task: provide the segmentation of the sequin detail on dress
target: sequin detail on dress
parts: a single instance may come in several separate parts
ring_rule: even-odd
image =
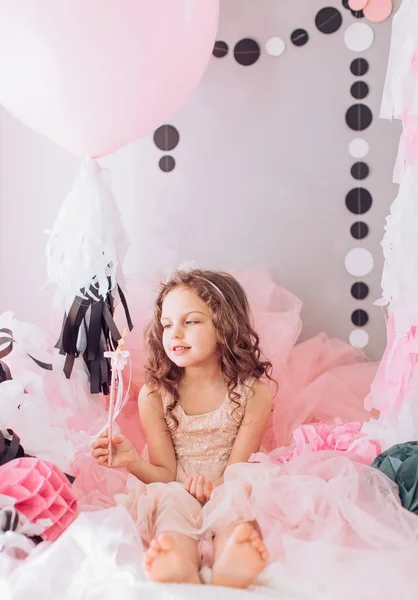
[[[195,464],[226,464],[228,460],[245,411],[246,395],[241,388],[240,405],[230,400],[228,396],[216,410],[199,415],[187,415],[178,403],[171,413],[178,419],[178,428],[171,433],[177,460],[184,468],[184,463]],[[166,412],[166,422],[170,426],[170,419]],[[164,403],[165,409],[170,401],[166,399]]]

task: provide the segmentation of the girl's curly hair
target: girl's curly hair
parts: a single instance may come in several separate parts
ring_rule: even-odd
[[[162,306],[167,295],[177,287],[185,287],[194,291],[207,305],[212,313],[213,323],[217,333],[219,361],[226,383],[230,400],[240,407],[240,387],[252,378],[259,379],[264,376],[272,382],[272,364],[263,358],[259,345],[259,337],[251,323],[252,317],[247,297],[242,287],[234,277],[227,273],[208,270],[195,269],[190,271],[176,270],[168,281],[162,284],[155,304],[154,315],[145,332],[145,339],[147,350],[146,383],[152,391],[166,392],[172,399],[166,410],[175,429],[179,424],[172,412],[179,400],[178,384],[183,375],[184,369],[174,364],[167,356],[162,343],[163,329],[161,322]]]

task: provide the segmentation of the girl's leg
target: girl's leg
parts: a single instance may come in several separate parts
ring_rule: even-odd
[[[151,541],[150,546],[145,556],[144,566],[150,580],[158,582],[189,583],[201,584],[202,582],[199,574],[200,564],[200,559],[198,545],[198,541],[186,535],[172,531],[164,533],[161,533]]]
[[[147,528],[149,547],[145,555],[144,565],[148,578],[153,581],[166,582],[175,582],[202,583],[199,575],[200,563],[199,541],[196,533],[196,522],[201,510],[201,504],[193,497],[179,484],[175,482],[151,488],[155,491],[155,500],[154,509],[148,512]]]
[[[212,584],[241,588],[247,588],[257,577],[266,566],[268,555],[266,547],[262,541],[259,529],[255,522],[245,522],[228,526],[222,529],[214,537],[214,560],[212,576]]]

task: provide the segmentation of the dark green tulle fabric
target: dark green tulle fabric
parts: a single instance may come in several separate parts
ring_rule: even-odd
[[[404,507],[413,513],[418,514],[418,442],[414,441],[401,444],[397,444],[378,456],[373,462],[372,466],[383,472],[388,477],[398,485],[401,502]]]

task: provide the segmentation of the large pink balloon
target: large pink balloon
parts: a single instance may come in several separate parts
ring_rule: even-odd
[[[186,101],[202,77],[212,52],[218,24],[219,0],[0,0],[0,103],[15,116],[30,127],[53,140],[74,154],[82,156],[98,156],[110,153],[139,137],[147,134],[164,122]]]

